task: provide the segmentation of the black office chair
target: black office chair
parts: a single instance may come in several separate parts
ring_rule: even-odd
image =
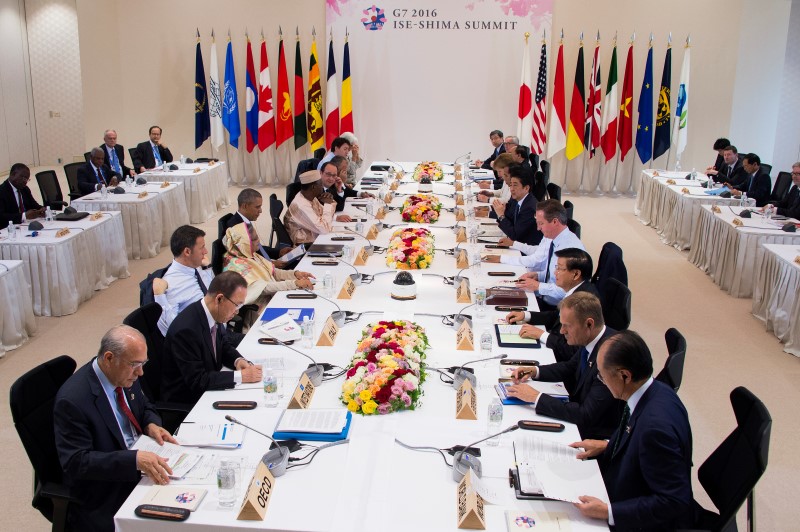
[[[298,164],[296,168],[296,172],[293,183],[299,183],[299,176],[304,173],[310,170],[315,170],[319,164],[321,158],[312,157],[312,158],[301,160]]]
[[[226,251],[221,239],[216,239],[212,244],[211,255],[211,268],[215,275],[219,275],[222,271],[223,265],[223,261]]]
[[[547,183],[546,188],[548,195],[550,199],[554,199],[560,202],[561,200],[561,187],[553,183]]]
[[[136,160],[135,155],[137,153],[137,149],[135,148],[128,148],[132,163],[132,168],[134,164],[135,163],[132,162]],[[134,169],[137,173],[139,172],[139,168],[134,168]]]
[[[569,230],[573,233],[580,239],[581,237],[581,225],[575,220],[570,218],[567,222],[567,226]]]
[[[563,205],[567,213],[567,217],[569,221],[572,219],[574,215],[574,204],[570,201],[568,200],[563,203]]]
[[[623,260],[623,253],[620,247],[612,242],[608,242],[602,247],[600,256],[597,263],[597,268],[591,280],[602,295],[602,288],[608,279],[614,278],[623,284],[627,286],[628,282],[627,270]]]
[[[269,210],[271,219],[279,219],[279,221],[284,208],[283,203],[278,200],[277,195],[273,193],[269,198]],[[269,246],[272,247],[276,236],[276,231],[275,224],[273,223],[270,235]],[[289,193],[289,188],[294,184],[289,184],[286,188],[287,196]],[[299,191],[299,186],[297,188]],[[288,201],[287,206],[288,208]]]
[[[84,153],[84,156],[85,160],[87,163],[90,162],[91,155],[91,151],[88,151]]]
[[[719,513],[712,512],[701,507],[696,503],[699,516],[693,528],[697,529],[728,532],[737,530],[736,523],[737,512],[746,501],[747,505],[747,522],[749,531],[753,532],[755,528],[755,507],[754,488],[767,468],[772,421],[770,414],[764,404],[754,394],[744,387],[737,387],[729,394],[737,425],[731,433],[711,454],[698,469],[698,479]]]
[[[777,203],[783,200],[791,187],[792,184],[791,173],[783,171],[778,174],[772,191],[770,200]]]
[[[616,279],[611,278],[604,284],[602,288],[598,287],[605,324],[610,327],[619,331],[628,329],[630,325],[632,316],[631,306],[632,298],[631,290]]]
[[[535,172],[539,170],[539,155],[534,153],[530,153],[529,157],[529,161],[531,165],[533,172]]]
[[[234,213],[228,213],[219,218],[218,223],[218,239],[222,239],[225,235],[227,229],[227,225],[229,221],[234,215]],[[270,245],[271,247],[271,242]]]
[[[85,195],[80,190],[78,186],[77,172],[79,168],[85,165],[85,163],[78,162],[74,163],[69,163],[63,166],[65,172],[69,188],[70,201],[80,198]]]
[[[53,532],[65,530],[69,504],[79,504],[79,500],[63,482],[63,472],[58,456],[55,444],[53,407],[58,390],[75,371],[76,363],[70,356],[62,355],[32,369],[17,379],[11,387],[9,401],[13,422],[34,470],[34,490],[32,505],[51,523]]]
[[[765,163],[760,163],[760,167],[763,171],[765,173],[770,176],[773,167],[769,164]]]
[[[656,377],[656,380],[663,382],[678,392],[682,381],[687,343],[683,335],[676,328],[669,328],[665,334],[665,340],[669,354],[663,369],[659,373]]]
[[[42,199],[42,203],[54,210],[60,210],[67,206],[67,202],[63,201],[63,195],[57,177],[56,172],[52,170],[48,170],[36,173],[36,178],[40,191]]]
[[[287,208],[291,203],[296,196],[300,191],[302,185],[298,182],[293,182],[295,183],[290,183],[286,185],[285,190],[285,198],[286,202],[285,204]]]
[[[550,183],[550,171],[551,167],[550,162],[545,160],[540,160],[540,167],[544,177],[545,186]]]

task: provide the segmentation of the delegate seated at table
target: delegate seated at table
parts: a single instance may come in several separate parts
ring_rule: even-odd
[[[285,225],[290,237],[295,244],[310,244],[321,234],[326,234],[332,232],[336,203],[331,194],[324,192],[321,180],[321,174],[326,172],[338,175],[336,166],[329,162],[324,164],[321,171],[311,170],[300,175],[301,189],[287,210],[284,220]]]
[[[252,188],[245,188],[238,194],[237,201],[238,210],[229,219],[225,228],[230,228],[243,223],[251,227],[255,231],[254,223],[260,216],[262,212],[263,198],[260,192]],[[288,253],[293,249],[290,245],[279,248],[275,248],[259,243],[257,251],[265,258],[274,262],[275,266],[279,268],[285,268],[286,262],[278,258]]]
[[[534,195],[530,193],[532,182],[528,174],[519,166],[513,166],[509,169],[511,200],[504,204],[496,198],[492,203],[492,207],[497,215],[498,226],[505,235],[510,239],[532,245],[538,244],[542,238],[542,234],[537,228],[535,217],[537,201]]]
[[[35,201],[30,190],[27,185],[30,179],[30,170],[25,164],[15,163],[11,167],[8,179],[0,185],[0,228],[5,228],[9,223],[20,224],[44,216],[45,209]]]
[[[776,209],[776,214],[800,220],[800,162],[793,163],[791,176],[792,184],[783,199],[773,205]]]
[[[140,173],[145,171],[162,165],[164,162],[169,163],[173,161],[173,157],[170,150],[161,143],[162,129],[158,126],[151,126],[149,130],[149,140],[138,144],[132,156],[134,168]]]
[[[740,185],[745,181],[746,175],[742,163],[742,158],[738,153],[737,147],[730,145],[723,148],[722,152],[724,164],[720,170],[716,170],[709,167],[706,171],[708,176],[712,178],[714,182],[719,183],[731,182],[736,186]]]
[[[349,141],[351,146],[350,150],[347,156],[348,165],[346,173],[345,184],[347,187],[351,188],[356,185],[357,177],[357,171],[363,164],[363,159],[360,154],[360,148],[357,137],[352,132],[346,132],[341,134],[341,137]]]
[[[496,161],[497,157],[506,152],[503,142],[503,132],[499,130],[494,130],[490,132],[489,138],[493,148],[492,154],[484,160],[477,159],[473,161],[473,165],[485,169],[492,169],[494,161]]]
[[[78,168],[77,175],[78,187],[84,195],[90,194],[96,191],[101,185],[110,186],[116,186],[121,176],[112,170],[105,162],[105,153],[103,149],[99,148],[92,148],[90,155],[90,161]]]
[[[492,181],[486,180],[478,182],[479,191],[476,198],[478,202],[488,203],[491,198],[496,198],[506,205],[511,198],[510,185],[511,178],[509,170],[514,164],[512,156],[506,153],[501,153],[493,162],[493,168],[497,176],[502,180],[503,184],[500,189],[494,189]]]
[[[328,170],[321,172],[321,180],[325,192],[330,194],[335,200],[337,213],[343,210],[345,206],[347,198],[371,198],[375,196],[366,192],[360,192],[350,187],[344,186],[348,168],[348,160],[344,157],[336,155],[329,162],[336,167],[338,175],[334,176],[328,165]],[[343,213],[336,215],[336,221],[343,222],[351,222],[352,218],[348,215]]]
[[[769,200],[771,189],[771,181],[770,177],[761,167],[761,162],[759,156],[753,153],[749,153],[743,157],[743,166],[746,177],[745,181],[738,185],[726,182],[726,186],[730,189],[732,197],[740,197],[746,192],[748,199],[755,199],[757,207],[763,207]]]
[[[104,131],[103,144],[99,146],[105,153],[108,166],[118,175],[126,177],[135,177],[136,173],[135,169],[127,167],[124,163],[126,151],[122,145],[117,143],[117,135],[116,131],[112,129]]]

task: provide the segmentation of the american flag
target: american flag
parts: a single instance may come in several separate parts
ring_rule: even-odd
[[[547,60],[546,45],[543,41],[541,51],[538,77],[534,103],[531,150],[536,154],[542,154],[546,143],[546,110]]]

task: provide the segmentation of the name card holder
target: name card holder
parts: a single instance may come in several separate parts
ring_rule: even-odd
[[[656,170],[654,170],[652,175],[654,176],[652,177],[658,177],[660,175],[658,171]]]
[[[399,187],[399,181],[395,180],[390,185],[389,189],[392,191],[396,191]]]
[[[462,249],[458,253],[456,257],[456,268],[467,268],[469,265],[468,258],[466,250]]]
[[[160,186],[161,189],[166,188],[170,186],[171,184],[170,182],[165,180]]]
[[[331,317],[329,316],[324,325],[322,331],[318,340],[316,344],[318,346],[333,346],[335,343],[336,337],[338,334],[338,327]]]
[[[455,191],[459,192],[462,191],[463,191],[463,183],[457,179],[459,179],[459,177],[456,177],[457,180],[455,182]]]
[[[208,163],[209,168],[210,167],[215,165],[215,161],[214,160],[210,160]]]
[[[391,203],[394,197],[392,193],[390,192],[388,192],[384,197],[383,199],[384,203],[389,204]]]
[[[456,235],[456,242],[462,243],[467,241],[466,228],[462,227],[460,227],[457,232]]]
[[[711,210],[714,213],[720,213],[721,211],[720,207],[716,205],[712,205]]]
[[[667,179],[666,182],[667,185],[675,185],[676,183],[677,182],[673,179]]]
[[[474,206],[475,216],[477,218],[485,218],[489,217],[490,209],[488,206],[476,206],[475,208]]]
[[[744,226],[743,222],[737,217],[736,217],[732,220],[732,224],[737,227],[739,227]]]
[[[375,214],[375,218],[379,220],[383,220],[385,218],[386,214],[386,209],[383,207],[379,207],[376,213]]]
[[[471,303],[471,297],[469,279],[463,279],[459,284],[456,290],[457,303]]]
[[[287,409],[307,409],[312,399],[315,392],[315,387],[311,382],[307,374],[303,373],[293,394],[291,399],[287,405]]]
[[[67,228],[62,228],[56,232],[55,237],[58,238],[63,237],[69,234],[70,234],[70,230]]]
[[[463,168],[463,167],[462,163],[458,163],[454,165],[454,172],[459,174],[462,172]]]
[[[474,351],[474,341],[473,332],[470,324],[470,320],[465,319],[459,328],[456,335],[456,349],[461,350]]]
[[[475,391],[472,387],[471,383],[469,379],[465,379],[457,391],[456,400],[456,419],[467,420],[477,420],[477,396]]]
[[[465,221],[466,219],[465,213],[464,209],[458,208],[459,209],[455,209],[455,217],[456,221]]]
[[[337,297],[337,299],[351,299],[354,292],[356,288],[356,286],[352,279],[348,276],[347,276]]]
[[[461,206],[459,205],[464,205],[464,198],[463,194],[457,194],[459,193],[455,194],[455,204]]]
[[[681,191],[684,194],[690,194],[690,190],[688,188],[684,187]]]
[[[800,265],[800,255],[799,255],[795,257],[794,262],[799,265]]]
[[[271,496],[276,482],[267,465],[260,461],[251,480],[245,496],[237,516],[237,520],[264,520]]]
[[[146,197],[148,196],[148,192],[147,191],[143,191],[138,194],[137,198],[141,199]]]
[[[202,170],[199,168],[195,168],[193,171],[193,173],[200,173]],[[209,168],[211,165],[212,167],[214,163],[213,162],[209,162]]]
[[[103,215],[103,213],[98,211],[99,212],[95,212],[89,217],[90,221],[96,221],[102,219]]]
[[[372,225],[365,236],[367,240],[371,240],[375,239],[378,235],[379,230],[378,229],[377,225]]]
[[[354,260],[353,265],[365,265],[367,260],[368,260],[369,254],[365,248],[362,247],[356,252]]]
[[[457,492],[457,527],[460,529],[471,529],[486,530],[484,510],[484,502],[480,495],[476,492],[472,486],[472,470],[468,469],[464,477],[458,485]]]

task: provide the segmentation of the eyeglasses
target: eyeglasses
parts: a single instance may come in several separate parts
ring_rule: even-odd
[[[122,361],[126,364],[132,369],[134,370],[138,369],[143,368],[143,366],[149,362],[149,360],[150,359],[139,362]]]
[[[562,268],[556,265],[555,270],[556,271],[565,272],[570,270],[566,267]]]
[[[235,306],[237,310],[241,309],[244,305],[244,303],[240,303],[238,304],[236,303],[227,296],[223,294],[222,294],[225,299],[226,299]]]
[[[791,174],[791,175],[796,176],[800,176],[800,172],[794,172],[794,170]]]
[[[604,384],[606,384],[606,382],[599,371],[598,369],[597,377],[600,382]],[[621,370],[623,368],[612,368],[614,369],[610,371],[616,372],[615,373]]]
[[[325,173],[322,174],[328,177],[333,178],[334,178],[338,177],[338,173],[323,172]]]

